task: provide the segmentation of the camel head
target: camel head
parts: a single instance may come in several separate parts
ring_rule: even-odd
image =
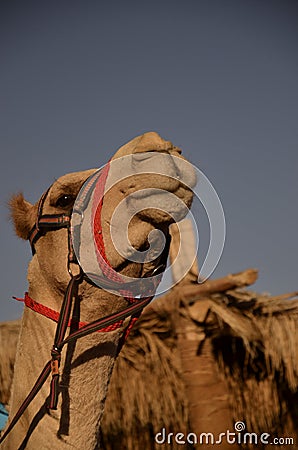
[[[134,139],[119,149],[106,166],[99,171],[95,169],[64,175],[55,181],[36,204],[31,204],[20,194],[13,197],[10,203],[11,213],[17,235],[33,243],[33,254],[28,271],[29,290],[28,296],[42,305],[43,309],[60,311],[61,327],[57,326],[50,364],[52,372],[50,413],[43,416],[40,425],[35,429],[31,426],[36,418],[37,404],[29,405],[23,417],[25,426],[20,421],[10,436],[10,449],[20,448],[20,436],[30,433],[31,448],[95,448],[109,380],[115,359],[126,335],[137,316],[131,313],[146,304],[154,294],[154,289],[147,293],[148,280],[155,289],[154,270],[163,271],[168,250],[169,227],[172,222],[179,221],[186,215],[192,200],[192,188],[196,183],[193,167],[182,158],[180,150],[171,143],[164,140],[156,133],[147,133]],[[18,409],[32,383],[30,371],[40,372],[48,355],[48,345],[55,329],[54,322],[34,312],[28,307],[24,312],[12,394],[11,408],[12,414]],[[73,303],[72,318],[84,323],[98,321],[105,317],[125,317],[117,326],[108,332],[88,334],[67,346],[61,361],[61,382],[59,386],[59,367],[58,360],[68,321],[60,306]],[[115,290],[114,283],[118,276],[121,280],[138,280],[137,290]],[[100,268],[102,272],[100,277],[111,282],[112,290],[90,278]],[[43,414],[47,389],[45,385],[35,399]],[[102,269],[100,256],[110,268],[108,274]],[[49,222],[54,219],[55,229],[49,229]],[[73,249],[78,261],[70,257]],[[31,352],[38,345],[39,352]],[[135,301],[140,295],[145,299]],[[32,236],[39,238],[33,241]]]
[[[146,254],[146,250],[160,239],[160,231],[167,237],[169,224],[181,220],[187,213],[192,201],[192,187],[196,184],[195,174],[191,166],[181,155],[181,150],[162,138],[156,132],[149,132],[135,138],[119,149],[111,159],[109,172],[105,184],[105,190],[100,218],[106,256],[110,264],[115,270],[128,277],[142,277],[159,262],[153,250],[154,258],[135,258],[134,255]],[[60,293],[65,291],[69,278],[67,267],[69,246],[67,229],[63,228],[45,233],[35,244],[35,253],[29,266],[28,279],[30,285],[38,281]],[[46,194],[42,208],[42,215],[66,214],[70,215],[82,186],[92,176],[98,172],[95,168],[85,171],[67,174],[56,180]],[[31,230],[34,226],[38,212],[38,202],[34,205],[25,200],[21,193],[12,198],[10,204],[11,214],[17,235],[23,239],[28,239]],[[93,237],[82,227],[82,240],[87,258]],[[96,263],[91,261],[91,266]]]

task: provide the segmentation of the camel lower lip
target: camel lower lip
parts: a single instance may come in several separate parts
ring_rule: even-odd
[[[152,196],[169,195],[169,191],[157,190],[151,189],[151,188],[149,189],[144,189],[131,194],[130,195],[129,197],[133,199],[142,199],[152,197]]]

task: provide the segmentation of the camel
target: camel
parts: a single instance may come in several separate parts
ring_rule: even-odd
[[[100,426],[109,382],[122,338],[130,319],[125,319],[122,325],[110,332],[96,332],[69,344],[66,351],[62,353],[60,371],[61,377],[57,410],[48,409],[49,380],[44,384],[15,427],[7,437],[1,447],[6,450],[27,449],[61,449],[72,448],[92,450],[100,448],[99,440]],[[114,211],[120,202],[128,198],[137,212],[128,225],[128,236],[132,246],[139,252],[146,250],[150,244],[149,234],[157,228],[167,236],[169,226],[175,216],[179,220],[184,217],[191,205],[193,195],[189,185],[196,185],[195,175],[190,165],[186,166],[180,150],[170,142],[163,139],[155,132],[149,132],[137,137],[120,148],[113,157],[112,162],[131,154],[133,167],[142,166],[142,171],[131,171],[130,176],[112,186],[104,195],[101,213],[102,233],[106,257],[112,269],[125,277],[140,278],[152,273],[160,263],[160,257],[142,263],[133,261],[118,253],[109,230]],[[28,296],[51,310],[59,311],[70,279],[68,258],[69,250],[68,229],[62,228],[44,233],[34,244],[34,254],[28,268]],[[26,307],[23,314],[14,370],[14,376],[11,394],[9,422],[32,387],[48,359],[56,327],[55,322]],[[73,315],[84,324],[119,311],[127,306],[127,298],[114,291],[101,288],[84,276],[77,287]],[[42,199],[42,215],[69,214],[84,182],[96,173],[96,168],[84,171],[65,175],[54,182]],[[41,203],[29,204],[20,193],[11,199],[10,206],[16,233],[21,239],[27,239],[39,213]],[[137,192],[144,189],[157,189],[153,196],[157,202],[150,208],[143,195],[139,196]],[[70,263],[74,276],[79,276],[79,265]],[[170,212],[166,191],[171,193]],[[151,167],[149,175],[145,173],[148,163]],[[156,168],[157,175],[151,172],[152,166]],[[86,241],[84,235],[84,245],[92,245]]]

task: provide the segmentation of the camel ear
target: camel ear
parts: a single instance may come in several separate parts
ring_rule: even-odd
[[[9,202],[9,206],[11,215],[14,225],[16,234],[21,238],[27,240],[30,232],[34,224],[35,209],[37,209],[33,205],[25,200],[22,193],[20,193],[13,196]]]

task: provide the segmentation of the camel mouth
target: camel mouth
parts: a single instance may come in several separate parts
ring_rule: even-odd
[[[157,197],[161,197],[168,196],[175,193],[175,191],[167,191],[156,188],[144,188],[144,189],[134,192],[129,195],[128,199],[139,200],[145,199],[149,197],[150,195],[150,199],[152,197],[156,198]],[[154,200],[152,203],[155,204]]]

